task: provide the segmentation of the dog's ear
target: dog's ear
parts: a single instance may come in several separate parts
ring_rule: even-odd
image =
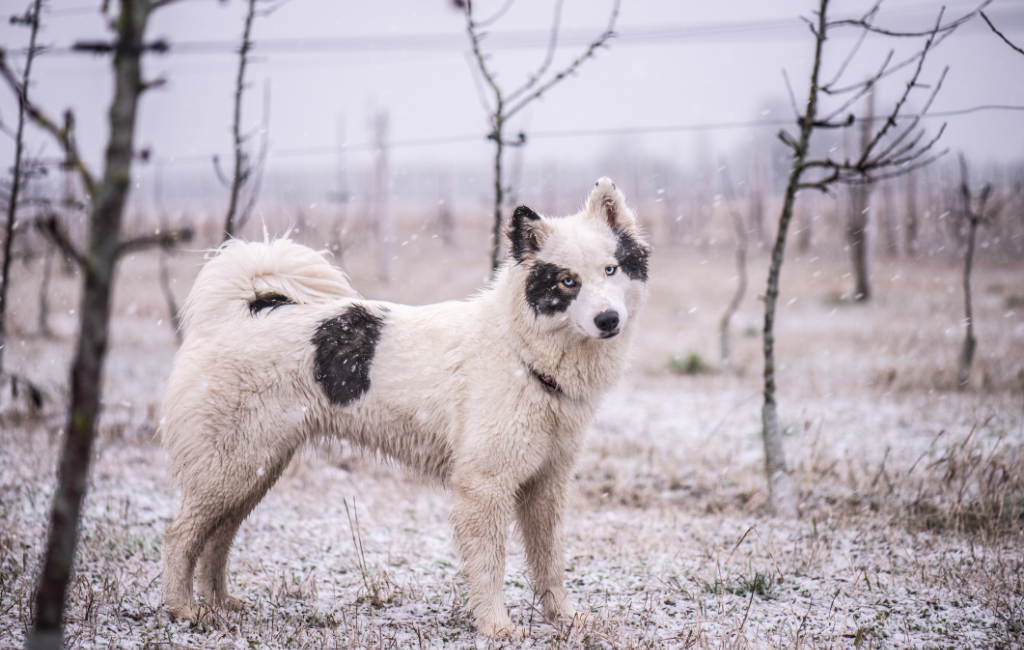
[[[635,228],[635,218],[631,210],[627,207],[624,195],[620,192],[608,177],[603,177],[596,182],[587,204],[587,212],[592,217],[602,219],[610,228],[619,233],[632,232]]]
[[[542,218],[529,207],[522,205],[516,208],[512,216],[511,225],[508,236],[511,243],[512,255],[517,262],[521,262],[529,255],[537,253],[541,248],[546,232]]]

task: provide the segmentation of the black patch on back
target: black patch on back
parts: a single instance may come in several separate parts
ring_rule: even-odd
[[[332,403],[339,406],[347,406],[358,399],[370,389],[370,371],[383,326],[383,318],[370,313],[365,307],[357,304],[335,317],[322,322],[317,329],[311,342],[316,347],[315,366],[315,379]]]
[[[268,308],[272,311],[277,308],[284,305],[296,304],[287,297],[277,293],[270,293],[265,295],[257,296],[254,300],[249,303],[250,314],[255,316],[264,309]]]
[[[530,269],[525,292],[527,301],[537,314],[551,315],[566,311],[580,291],[581,283],[579,277],[567,269],[550,263],[538,262]],[[564,278],[572,278],[574,282],[573,287],[568,287],[563,284]]]
[[[617,244],[615,255],[623,272],[632,280],[640,280],[644,282],[648,281],[648,262],[649,250],[627,233],[616,232]]]
[[[518,262],[522,262],[527,253],[538,251],[540,247],[535,230],[531,227],[530,222],[538,221],[540,217],[529,207],[522,205],[516,208],[512,216],[509,238],[511,242],[513,258]]]

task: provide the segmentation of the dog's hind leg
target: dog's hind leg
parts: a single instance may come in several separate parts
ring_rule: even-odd
[[[248,511],[240,513],[232,513],[211,535],[199,559],[197,567],[198,591],[203,600],[210,606],[233,611],[241,611],[244,607],[243,601],[228,594],[226,575],[228,555],[235,536]]]
[[[162,576],[163,586],[163,601],[170,616],[176,619],[198,620],[201,616],[193,594],[193,578],[197,561],[208,539],[224,518],[223,506],[214,499],[200,499],[186,493],[180,512],[165,534]]]
[[[245,602],[228,594],[226,577],[228,556],[234,539],[241,524],[280,476],[287,464],[287,459],[278,466],[262,476],[247,489],[242,488],[243,495],[239,506],[227,513],[223,520],[211,534],[199,559],[197,568],[198,588],[199,594],[208,605],[233,611],[241,611]]]
[[[531,479],[521,487],[520,497],[517,503],[517,524],[522,537],[528,566],[534,585],[536,594],[540,597],[543,614],[551,620],[573,618],[575,610],[564,589],[564,555],[561,522],[565,506],[568,477],[565,472],[550,470]]]
[[[261,473],[247,471],[242,467],[227,467],[218,469],[219,478],[210,481],[196,480],[185,487],[181,510],[165,535],[163,578],[164,603],[170,616],[180,619],[197,619],[200,613],[194,597],[193,582],[198,563],[200,592],[208,606],[235,609],[241,606],[242,602],[228,596],[226,588],[226,563],[231,544],[241,523],[279,477],[291,457],[290,453],[274,465],[267,461],[268,471]]]

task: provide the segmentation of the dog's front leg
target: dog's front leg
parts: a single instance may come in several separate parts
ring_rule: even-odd
[[[568,481],[567,472],[552,469],[531,479],[522,487],[517,507],[517,523],[524,542],[527,562],[537,595],[541,599],[542,613],[550,620],[565,619],[572,620],[576,612],[564,589],[564,553],[562,533],[562,516],[564,511]]]
[[[504,605],[502,592],[505,564],[505,547],[508,523],[511,517],[514,489],[502,484],[493,477],[476,472],[464,472],[453,477],[452,483],[454,506],[452,515],[456,539],[460,549],[470,593],[470,605],[478,630],[483,634],[496,639],[522,637],[522,630],[514,627]]]

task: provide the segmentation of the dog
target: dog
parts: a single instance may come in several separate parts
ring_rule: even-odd
[[[392,459],[443,484],[453,498],[452,525],[478,631],[492,638],[519,637],[503,602],[506,535],[513,517],[522,537],[530,575],[544,615],[553,621],[572,619],[576,612],[564,588],[562,519],[577,458],[600,396],[623,375],[638,315],[646,302],[649,248],[624,197],[609,179],[601,178],[580,213],[564,217],[545,217],[522,205],[514,211],[509,229],[510,255],[488,288],[471,299],[417,307],[364,300],[353,290],[347,277],[313,250],[285,239],[258,243],[229,240],[201,270],[183,308],[184,340],[174,362],[164,396],[160,436],[183,496],[180,512],[166,531],[162,579],[165,610],[178,620],[201,617],[193,591],[193,577],[207,607],[240,610],[244,603],[228,593],[225,564],[238,527],[278,479],[298,448],[307,442],[335,436]]]

